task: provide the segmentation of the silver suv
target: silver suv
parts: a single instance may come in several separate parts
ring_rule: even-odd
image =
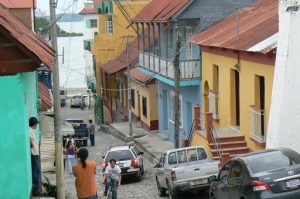
[[[143,157],[143,152],[138,151],[135,146],[130,144],[131,145],[112,147],[107,151],[106,155],[102,157],[103,159],[103,165],[102,163],[103,169],[103,174],[111,159],[115,159],[118,166],[120,167],[122,176],[132,176],[136,177],[138,181],[141,180],[141,176],[144,174]]]

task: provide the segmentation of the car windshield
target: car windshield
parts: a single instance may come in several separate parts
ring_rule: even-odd
[[[82,120],[65,120],[66,122],[73,123],[84,123],[84,121]]]
[[[76,95],[76,96],[71,97],[74,99],[81,99],[81,96],[80,95]]]
[[[300,164],[300,155],[296,153],[290,152],[292,153],[283,153],[279,151],[273,151],[275,152],[270,152],[265,154],[261,156],[259,154],[257,158],[251,158],[249,162],[250,167],[253,173],[255,174],[257,173],[269,171],[277,169],[282,168],[296,164]]]
[[[116,161],[125,160],[129,160],[133,158],[133,156],[130,150],[120,150],[116,151],[110,151],[107,155],[105,161],[105,162],[109,162],[111,159],[115,159]]]

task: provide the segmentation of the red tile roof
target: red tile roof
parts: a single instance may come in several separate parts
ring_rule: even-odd
[[[107,74],[112,74],[118,72],[123,69],[127,68],[127,55],[126,48],[118,57],[102,65],[101,66],[102,70]],[[130,50],[130,59],[131,63],[135,63],[138,59],[138,38],[136,37],[130,44],[129,46]],[[148,30],[146,27],[145,32],[145,41],[148,41]],[[151,32],[150,37],[150,41],[153,42],[153,35]],[[140,48],[142,45],[142,38],[140,38]],[[145,48],[148,48],[148,42],[145,43]],[[158,32],[156,28],[156,35],[157,33]]]
[[[41,104],[42,108],[49,109],[52,107],[52,102],[49,89],[48,88],[48,87],[41,82],[38,82],[39,93],[39,97],[41,100]]]
[[[34,8],[36,4],[35,1],[36,0],[1,0],[1,4],[8,8]]]
[[[172,16],[173,16],[179,11],[188,3],[192,0],[153,0],[147,5],[146,5],[142,11],[134,17],[133,22],[166,22],[170,20]]]
[[[43,63],[47,66],[51,68],[55,57],[55,53],[53,49],[42,39],[31,30],[26,27],[20,20],[5,7],[0,3],[0,32],[18,46],[18,48],[22,50],[26,54],[35,62],[39,65],[39,64]]]
[[[232,14],[223,20],[203,31],[192,36],[189,40],[193,43],[199,44],[205,46],[218,47],[231,49],[245,51],[251,51],[251,48],[265,41],[269,42],[268,45],[264,43],[264,47],[256,48],[259,52],[266,53],[276,47],[277,45],[271,42],[274,41],[273,36],[278,33],[278,0],[257,0],[256,2],[238,12],[238,30],[237,25],[236,14]]]
[[[143,83],[147,83],[152,80],[155,79],[151,76],[146,74],[139,70],[138,66],[137,68],[134,68],[130,70],[130,75],[132,79],[134,79]],[[123,73],[127,76],[127,72]]]
[[[96,8],[90,9],[84,8],[78,13],[81,14],[97,14],[97,9]]]

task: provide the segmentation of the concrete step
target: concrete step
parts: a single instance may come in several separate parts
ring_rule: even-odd
[[[229,153],[230,155],[237,154],[242,154],[247,153],[249,152],[249,148],[247,147],[234,147],[232,148],[226,148],[222,149],[223,154],[224,153]],[[221,153],[221,150],[216,149],[212,149],[210,150],[213,156],[218,156],[218,151],[220,151]]]
[[[230,158],[233,158],[237,156],[245,154],[246,153],[241,153],[243,154],[232,154],[231,153]],[[215,160],[220,160],[218,156],[213,156],[212,159]]]
[[[221,147],[223,149],[227,148],[242,147],[247,147],[247,145],[246,141],[236,141],[234,142],[227,142],[219,143],[219,147]],[[212,144],[209,144],[210,149],[216,149],[216,145],[211,143]]]
[[[218,138],[219,143],[231,142],[244,141],[245,141],[245,137],[241,135],[239,136],[233,136],[219,137]]]
[[[162,131],[157,133],[158,137],[164,141],[168,141],[169,140],[167,132]]]

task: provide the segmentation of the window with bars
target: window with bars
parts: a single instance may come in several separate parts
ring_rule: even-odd
[[[143,114],[146,118],[147,116],[147,98],[146,97],[142,97],[142,108]]]
[[[91,28],[97,28],[97,19],[92,19],[90,20]]]
[[[106,25],[107,33],[113,33],[113,25],[112,16],[109,15],[107,20]]]

